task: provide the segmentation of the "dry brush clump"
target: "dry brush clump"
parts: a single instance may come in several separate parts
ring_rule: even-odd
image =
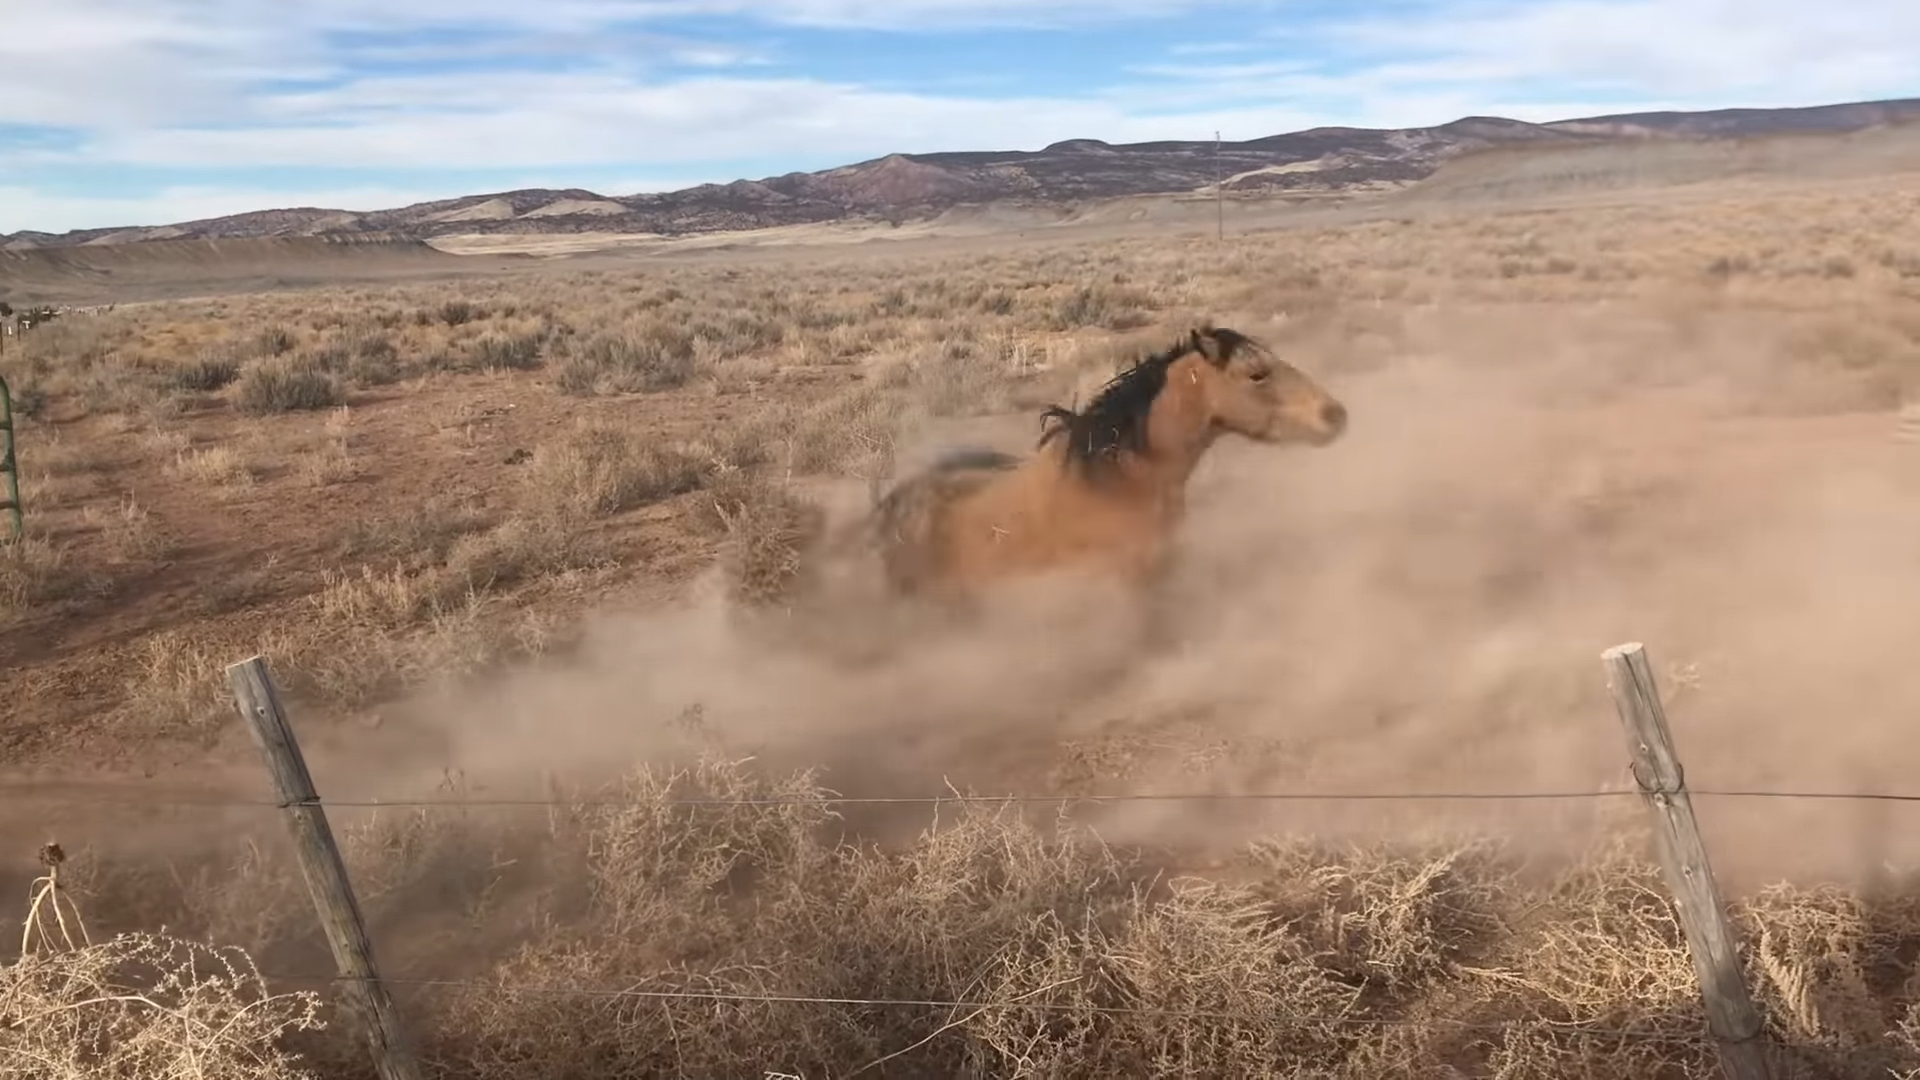
[[[613,423],[583,421],[563,436],[534,450],[527,479],[551,511],[571,520],[590,520],[692,491],[703,483],[711,466],[695,451]]]
[[[320,996],[311,991],[272,992],[247,952],[168,935],[129,930],[97,943],[87,938],[83,917],[59,881],[65,854],[56,843],[41,851],[46,873],[34,882],[20,954],[0,969],[0,1077],[57,1080],[307,1080],[314,1076],[284,1043],[290,1035],[322,1029]]]
[[[288,1034],[319,1028],[319,999],[310,991],[271,991],[243,952],[163,935],[129,932],[95,945],[26,956],[0,969],[0,1077],[40,1080],[307,1080],[317,1076],[283,1045]]]
[[[944,804],[918,838],[883,845],[850,836],[830,796],[810,773],[777,773],[709,749],[683,766],[643,766],[609,788],[558,798],[547,818],[504,823],[453,807],[391,812],[341,828],[347,861],[433,1077],[796,1076],[1230,1075],[1335,1078],[1467,1076],[1527,1079],[1713,1076],[1713,1053],[1682,937],[1642,836],[1610,836],[1582,858],[1526,856],[1492,839],[1342,845],[1297,838],[1260,842],[1208,879],[1170,872],[1163,851],[1105,846],[1087,826],[998,803]],[[1913,1018],[1920,995],[1900,961],[1920,944],[1920,881],[1876,900],[1779,886],[1734,910],[1782,1077],[1866,1080],[1920,1068]],[[296,870],[268,844],[222,872],[212,863],[198,875],[113,868],[89,880],[93,907],[137,910],[270,955],[320,961]],[[292,997],[249,1028],[262,1055],[293,1051],[332,1078],[372,1075],[350,1030],[299,1031]],[[211,980],[201,965],[193,985],[258,987],[247,969]],[[453,979],[458,987],[410,988],[417,979]],[[133,934],[114,948],[148,948]]]

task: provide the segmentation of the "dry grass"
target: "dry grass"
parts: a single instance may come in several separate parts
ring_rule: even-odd
[[[528,480],[556,514],[569,519],[585,520],[613,514],[694,490],[706,479],[707,463],[685,448],[666,444],[628,429],[604,423],[583,423],[561,438],[534,451]]]
[[[96,640],[84,687],[23,664],[18,711],[122,743],[209,738],[228,722],[220,665],[263,650],[296,699],[348,715],[421,687],[554,650],[593,604],[684,579],[718,558],[737,602],[776,607],[787,601],[821,521],[803,480],[885,477],[920,424],[1067,401],[1182,318],[1201,314],[1266,335],[1331,377],[1402,362],[1425,325],[1450,318],[1493,341],[1502,311],[1629,311],[1673,336],[1728,334],[1752,350],[1716,349],[1704,360],[1754,409],[1833,413],[1912,397],[1920,370],[1920,198],[1810,195],[1667,208],[1399,222],[1228,241],[1162,239],[980,256],[832,256],[801,276],[776,267],[697,264],[450,285],[352,288],[136,306],[39,328],[0,359],[23,417],[20,457],[32,535],[0,550],[0,627],[10,644]],[[1276,840],[1203,880],[1162,874],[1164,853],[1103,848],[1087,832],[972,808],[897,851],[844,844],[813,780],[711,761],[683,774],[641,770],[620,791],[633,805],[560,810],[540,829],[427,811],[345,826],[355,876],[398,971],[463,970],[478,986],[407,996],[437,1076],[915,1076],[1676,1077],[1710,1073],[1691,972],[1657,878],[1634,849],[1613,843],[1580,862],[1537,866],[1492,842],[1350,849]],[[0,1076],[297,1076],[270,1048],[298,1050],[321,1076],[366,1075],[347,1029],[309,1029],[306,999],[272,997],[254,974],[186,940],[228,942],[275,961],[320,963],[298,879],[273,835],[193,875],[130,857],[92,860],[82,898],[118,938],[33,954],[0,973]],[[1920,882],[1877,897],[1777,888],[1740,908],[1751,978],[1797,1074],[1861,1079],[1920,1070],[1920,993],[1898,975],[1920,943]],[[1605,379],[1645,373],[1663,357],[1626,329],[1564,363]],[[972,1002],[961,1008],[619,997],[633,989]],[[665,793],[795,796],[781,808],[667,806]],[[485,936],[485,947],[441,941],[426,924]],[[183,1032],[231,1023],[226,1042]],[[179,938],[134,933],[164,921]]]
[[[52,1080],[302,1080],[315,1075],[277,1045],[288,1033],[315,1028],[318,999],[310,990],[273,994],[243,953],[162,935],[129,933],[99,945],[21,959],[0,974],[0,1076]]]
[[[210,447],[184,450],[176,455],[170,470],[174,475],[196,485],[216,489],[250,487],[257,478],[256,470],[241,451],[231,446]]]
[[[735,468],[719,473],[710,484],[708,509],[723,538],[720,555],[731,601],[749,607],[789,601],[802,578],[810,545],[820,537],[826,520],[818,507],[761,474]]]
[[[320,1029],[318,996],[310,991],[272,993],[244,949],[211,946],[167,935],[129,932],[96,944],[86,936],[84,917],[59,881],[65,853],[52,843],[41,851],[46,873],[35,881],[20,955],[0,973],[0,1076],[54,1080],[159,1078],[163,1080],[219,1080],[230,1077],[299,1080],[313,1076],[278,1044],[288,1033]]]
[[[0,619],[14,619],[36,610],[79,604],[110,593],[111,583],[98,571],[81,565],[68,546],[31,530],[23,537],[0,546]]]
[[[511,828],[455,810],[390,812],[342,830],[349,861],[376,928],[432,910],[446,937],[387,940],[390,969],[456,964],[462,987],[397,991],[434,1076],[486,1079],[530,1076],[965,1075],[1499,1076],[1518,1079],[1711,1076],[1713,1059],[1681,934],[1638,838],[1608,840],[1579,862],[1537,862],[1490,840],[1356,846],[1279,839],[1254,845],[1209,879],[1168,872],[1158,852],[1109,848],[1068,818],[1048,822],[987,804],[951,805],[914,842],[887,849],[840,840],[829,794],[806,774],[778,775],[709,751],[688,767],[647,768],[536,825]],[[97,1040],[156,1071],[185,1038],[182,1016],[231,1029],[259,1054],[296,1053],[322,1076],[370,1076],[359,1040],[343,1029],[311,1030],[312,1001],[259,980],[243,955],[130,932],[97,945],[38,954],[0,974],[0,1015],[20,1017],[68,1005],[58,1024],[0,1027],[0,1047],[70,1055]],[[1920,944],[1914,905],[1778,887],[1735,911],[1782,1077],[1862,1079],[1920,1067],[1913,1027],[1920,990],[1901,981],[1895,960]],[[318,957],[295,871],[272,842],[189,880],[83,856],[81,904],[97,912],[128,905],[276,958]],[[472,956],[466,923],[515,942],[497,960]],[[169,962],[140,976],[128,972],[135,960]],[[201,1035],[210,1063],[228,1046]],[[852,1004],[818,998],[953,1004]]]

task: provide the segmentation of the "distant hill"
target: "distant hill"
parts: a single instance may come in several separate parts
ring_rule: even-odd
[[[1920,119],[1920,98],[1795,108],[1623,114],[1533,124],[1496,117],[1469,117],[1435,127],[1390,130],[1329,127],[1236,142],[1176,141],[1112,144],[1092,139],[1067,140],[1036,151],[974,151],[894,155],[823,171],[706,185],[666,193],[608,196],[581,189],[533,189],[474,195],[364,213],[318,208],[275,209],[168,225],[0,235],[0,251],[145,241],[273,237],[347,237],[370,234],[418,240],[457,234],[645,233],[670,236],[857,219],[902,221],[925,218],[957,206],[999,203],[1070,204],[1123,196],[1211,192],[1218,176],[1228,192],[1319,196],[1389,190],[1422,180],[1456,155],[1495,148],[1600,146],[1666,140],[1725,140],[1794,133],[1837,133]]]

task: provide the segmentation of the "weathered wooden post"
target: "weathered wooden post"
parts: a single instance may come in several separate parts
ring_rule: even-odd
[[[1706,853],[1645,650],[1641,643],[1626,643],[1602,653],[1610,690],[1628,739],[1636,781],[1656,823],[1661,861],[1696,971],[1710,1028],[1718,1046],[1723,1071],[1729,1080],[1772,1080],[1761,1035],[1763,1023],[1743,982],[1733,932]]]
[[[302,870],[350,1001],[364,1024],[376,1068],[382,1080],[420,1080],[420,1073],[386,988],[380,983],[370,941],[341,856],[303,756],[285,714],[264,658],[256,656],[226,668],[237,706],[267,766],[288,821]]]

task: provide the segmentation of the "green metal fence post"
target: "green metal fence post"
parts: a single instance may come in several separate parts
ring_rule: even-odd
[[[5,474],[5,499],[0,501],[0,508],[8,512],[11,525],[11,539],[17,542],[24,537],[23,511],[19,486],[14,434],[14,415],[11,394],[4,377],[0,377],[0,472]]]

